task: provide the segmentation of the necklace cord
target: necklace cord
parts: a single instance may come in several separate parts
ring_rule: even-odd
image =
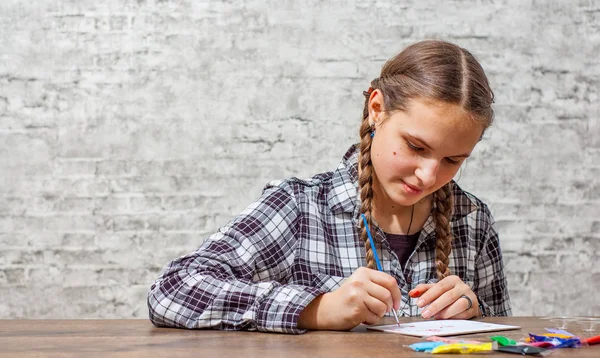
[[[411,212],[411,216],[407,232],[406,234],[409,235],[410,233],[410,229],[412,224],[414,212],[414,204],[413,204]]]

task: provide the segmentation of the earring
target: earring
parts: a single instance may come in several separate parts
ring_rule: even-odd
[[[375,125],[373,124],[370,125],[371,131],[370,135],[371,137],[372,138],[373,138],[375,134]]]

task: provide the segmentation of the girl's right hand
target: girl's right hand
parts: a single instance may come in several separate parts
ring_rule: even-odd
[[[354,272],[349,278],[345,280],[339,288],[332,292],[326,293],[314,299],[300,314],[297,327],[304,329],[337,330],[346,330],[351,329],[362,323],[369,324],[374,324],[390,310],[399,308],[401,300],[401,293],[395,278],[386,273],[367,268],[363,266]]]

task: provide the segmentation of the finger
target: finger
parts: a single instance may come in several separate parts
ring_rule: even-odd
[[[363,321],[364,324],[372,325],[377,323],[380,319],[380,317],[379,317],[373,313],[367,310],[366,311],[366,317]]]
[[[362,323],[371,325],[376,323],[379,321],[380,317],[376,314],[371,311],[369,307],[369,305],[377,305],[377,302],[369,302],[370,300],[377,301],[377,300],[367,296],[367,297],[363,302],[363,310],[362,308],[363,314],[362,312],[363,318]]]
[[[438,312],[435,316],[436,319],[449,319],[451,318],[456,319],[471,318],[472,313],[467,311],[472,311],[472,307],[469,307],[469,301],[461,295],[458,299],[451,304],[446,307]]]
[[[397,282],[395,278],[388,274],[383,272],[373,270],[370,277],[372,282],[383,287],[388,290],[392,297],[392,307],[397,310],[400,306],[401,300],[401,292]]]
[[[373,282],[369,282],[369,283],[365,285],[365,290],[367,294],[371,297],[377,299],[387,306],[386,312],[393,309],[394,305],[392,293],[385,287]]]
[[[419,284],[408,293],[409,297],[414,298],[420,297],[423,294],[433,286],[435,284]]]
[[[456,284],[454,280],[449,276],[436,283],[425,292],[421,296],[417,302],[418,307],[422,308],[437,299],[443,294],[448,291],[454,288]]]
[[[432,302],[423,310],[421,314],[423,318],[428,318],[437,315],[439,311],[440,311],[455,302],[460,296],[458,290],[450,290],[445,292]]]
[[[463,320],[467,320],[472,318],[474,316],[471,314],[467,312],[469,311],[465,311],[465,312],[460,313],[448,319],[454,319],[459,320],[457,319]]]
[[[385,313],[389,310],[387,305],[383,302],[376,298],[372,297],[369,296],[364,299],[364,303],[368,311],[377,317],[377,320],[385,315]]]

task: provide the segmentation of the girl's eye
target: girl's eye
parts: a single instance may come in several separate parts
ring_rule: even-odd
[[[412,144],[411,142],[407,141],[407,146],[408,144],[409,148],[415,151],[421,151],[424,149],[419,147],[418,147]]]
[[[460,161],[454,160],[450,158],[445,158],[445,160],[449,163],[454,165],[459,164]]]

